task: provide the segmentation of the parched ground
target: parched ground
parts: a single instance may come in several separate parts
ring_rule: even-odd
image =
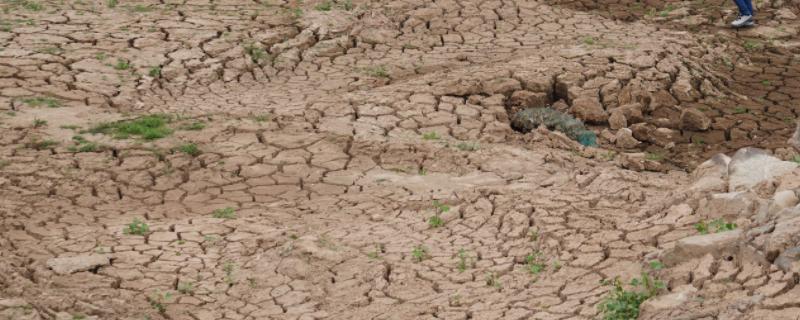
[[[602,280],[638,277],[652,258],[678,240],[697,233],[692,219],[653,219],[686,197],[690,170],[714,154],[757,145],[786,160],[797,156],[786,144],[800,110],[800,11],[793,2],[764,4],[769,19],[756,28],[736,32],[724,27],[731,3],[715,11],[685,1],[657,7],[588,6],[577,2],[509,0],[365,1],[49,1],[3,0],[0,8],[0,190],[0,317],[19,319],[591,319],[603,317],[596,306],[611,289]],[[512,130],[509,120],[519,108],[548,105],[578,115],[598,134],[599,148],[586,148],[559,134],[541,130],[525,134]],[[123,139],[91,130],[100,124],[154,114],[168,116],[166,137],[150,140],[133,135]],[[717,309],[693,317],[713,319],[776,319],[798,304],[763,305],[751,304],[732,317]],[[769,292],[772,281],[721,289],[777,295],[793,290],[798,275],[780,275],[783,287]]]

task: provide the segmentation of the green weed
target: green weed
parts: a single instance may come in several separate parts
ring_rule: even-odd
[[[469,151],[469,152],[478,150],[479,147],[477,143],[471,143],[461,142],[457,144],[456,143],[456,148],[462,151]]]
[[[178,284],[177,289],[180,293],[185,294],[192,294],[194,291],[194,284],[190,282],[182,282]]]
[[[596,42],[595,38],[590,36],[589,36],[582,38],[582,42],[587,45],[594,45]]]
[[[528,255],[525,259],[528,270],[532,275],[536,275],[543,271],[546,267],[546,264],[545,264],[541,254],[539,251],[535,251]]]
[[[162,314],[166,312],[166,308],[165,303],[168,303],[172,298],[172,293],[167,292],[163,294],[157,293],[155,295],[148,298],[150,304],[152,308],[156,310],[158,313]]]
[[[746,108],[741,106],[737,106],[733,111],[733,114],[742,114],[750,112],[748,111],[750,110]]]
[[[428,249],[421,245],[419,245],[414,247],[411,253],[413,259],[417,261],[418,262],[420,262],[428,258]]]
[[[109,134],[118,139],[125,139],[131,136],[138,136],[146,140],[153,140],[165,137],[172,133],[172,130],[166,125],[172,121],[169,116],[158,114],[150,115],[135,119],[122,121],[111,123],[102,123],[90,129],[88,132],[95,133]]]
[[[212,217],[222,219],[232,219],[236,218],[234,208],[230,207],[226,207],[226,208],[217,209],[212,212]]]
[[[206,125],[205,124],[204,122],[197,121],[189,124],[186,124],[180,127],[181,130],[192,131],[198,131],[204,129]]]
[[[25,145],[27,145],[27,147],[37,150],[41,150],[50,149],[55,146],[59,144],[57,141],[52,140],[48,139],[42,140],[35,139]]]
[[[324,1],[315,6],[315,10],[320,11],[330,11],[333,5],[331,2],[332,1]]]
[[[117,70],[127,70],[131,68],[131,66],[130,61],[123,59],[118,58],[116,63],[113,67]]]
[[[629,320],[638,318],[640,305],[646,300],[658,294],[659,290],[665,288],[664,282],[653,279],[648,273],[643,272],[640,278],[633,278],[629,284],[633,289],[627,291],[618,277],[612,281],[603,281],[604,284],[613,286],[611,292],[598,306],[603,315],[603,320]]]
[[[258,46],[253,43],[244,46],[245,52],[250,58],[253,63],[259,64],[270,56],[262,47]]]
[[[235,265],[230,261],[223,263],[223,270],[225,274],[224,280],[227,284],[232,285],[235,281],[233,274],[235,269]]]
[[[493,273],[487,273],[486,280],[486,284],[497,289],[501,289],[502,285],[499,281],[497,276],[496,273],[492,272]]]
[[[148,75],[153,78],[159,78],[161,75],[161,70],[162,70],[160,66],[152,66],[148,71]]]
[[[444,221],[438,214],[437,215],[431,216],[428,220],[428,224],[433,228],[437,228],[443,226],[445,222]]]
[[[107,4],[106,2],[108,8],[115,8],[118,4],[118,0],[107,0]]]
[[[47,126],[48,122],[45,120],[40,119],[36,118],[33,122],[33,126],[34,128],[38,128]]]
[[[144,222],[137,218],[133,218],[135,219],[123,229],[123,233],[127,235],[138,235],[142,236],[146,235],[149,231],[149,226]]]
[[[651,153],[649,152],[645,154],[645,158],[646,160],[657,161],[661,161],[664,159],[664,155],[659,153]]]
[[[701,234],[707,234],[713,229],[715,233],[717,233],[735,230],[738,227],[736,223],[728,222],[724,221],[721,217],[717,219],[713,220],[709,223],[702,221],[699,222],[694,225],[695,229]]]
[[[469,257],[467,253],[464,249],[460,249],[457,255],[458,259],[457,268],[459,272],[463,272],[467,270],[471,265],[469,262]]]
[[[21,101],[31,107],[46,106],[52,108],[57,108],[63,106],[60,100],[50,97],[35,97],[31,98],[22,99]]]
[[[796,155],[790,160],[793,162],[800,164],[800,155]]]
[[[374,67],[369,67],[364,70],[367,75],[374,77],[385,78],[389,78],[389,74],[384,66],[372,66]]]
[[[422,137],[424,141],[425,140],[436,140],[440,139],[440,138],[437,132],[429,132],[427,133],[423,133]]]
[[[176,149],[180,152],[187,154],[193,157],[195,157],[201,154],[202,152],[198,147],[197,145],[193,143],[188,143],[190,144],[185,144],[177,147]]]

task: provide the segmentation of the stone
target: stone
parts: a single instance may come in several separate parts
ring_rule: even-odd
[[[104,255],[90,255],[86,256],[65,257],[57,258],[52,258],[47,261],[47,266],[55,272],[55,273],[63,275],[90,270],[110,264],[110,260],[108,256]]]
[[[771,260],[775,259],[785,250],[796,245],[800,239],[800,212],[800,208],[795,210],[794,214],[787,217],[776,222],[774,230],[768,236],[764,243],[764,249],[767,259]]]
[[[775,265],[779,268],[785,272],[793,272],[797,273],[800,272],[800,246],[787,249],[780,253],[773,263]]]
[[[697,192],[722,192],[727,190],[727,179],[728,165],[731,160],[731,158],[724,154],[717,154],[710,159],[702,163],[693,171],[692,176],[694,182],[690,188],[690,190]]]
[[[608,115],[599,101],[595,98],[578,98],[573,101],[571,111],[576,117],[587,122],[592,123],[601,124],[607,122],[608,118]]]
[[[719,193],[713,194],[707,199],[703,199],[699,202],[697,210],[698,215],[711,219],[723,218],[727,220],[734,220],[741,217],[747,217],[752,216],[755,212],[759,203],[757,196],[749,192],[730,192],[728,193]]]
[[[651,133],[651,138],[649,141],[659,146],[664,147],[677,140],[678,135],[680,134],[676,131],[668,128],[658,128]]]
[[[740,229],[730,231],[703,235],[687,237],[677,241],[674,247],[664,253],[662,260],[666,265],[670,266],[675,265],[683,261],[691,259],[711,253],[716,259],[724,255],[734,253],[738,247],[737,243],[742,234]]]
[[[623,112],[619,109],[616,109],[611,112],[611,114],[608,119],[609,126],[611,129],[616,130],[627,127],[627,121]]]
[[[525,90],[519,90],[512,93],[510,103],[515,106],[520,106],[525,108],[544,107],[548,104],[548,98],[546,93],[540,92],[533,92]]]
[[[799,203],[800,201],[794,190],[783,190],[776,192],[773,196],[773,200],[770,205],[769,212],[772,214],[787,208],[793,207]]]
[[[767,154],[763,150],[755,148],[749,147],[738,150],[734,155],[729,165],[729,190],[733,191],[752,188],[761,183],[779,176],[789,173],[799,166],[795,163],[781,160]]]
[[[704,113],[694,108],[689,108],[682,111],[680,118],[680,122],[681,128],[685,130],[696,131],[703,131],[708,130],[711,124],[711,119],[707,117]]]
[[[614,140],[616,146],[623,149],[630,149],[634,148],[640,144],[640,142],[634,138],[631,130],[627,128],[622,128],[617,131]]]
[[[647,300],[642,303],[640,307],[640,312],[639,319],[647,319],[665,311],[678,308],[687,303],[693,296],[696,289],[688,288],[691,286],[684,286],[685,290],[680,291],[658,296]]]
[[[798,121],[797,125],[796,130],[792,136],[788,141],[789,145],[793,146],[799,153],[800,151],[800,121]]]

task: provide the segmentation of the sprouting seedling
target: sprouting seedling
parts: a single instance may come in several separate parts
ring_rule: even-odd
[[[500,283],[496,274],[497,273],[491,272],[493,273],[488,273],[486,279],[486,284],[495,288],[498,289],[502,288],[502,284]]]
[[[421,245],[418,245],[413,248],[412,253],[412,257],[418,262],[420,262],[424,260],[428,257],[428,252],[427,248],[426,248]]]
[[[226,207],[226,208],[217,209],[212,212],[212,217],[222,219],[234,219],[235,217],[235,212],[234,208],[230,207]]]
[[[224,279],[227,284],[232,285],[234,282],[233,271],[234,273],[235,265],[230,261],[223,263],[223,270],[225,273],[225,277]]]
[[[438,213],[444,213],[449,211],[450,209],[451,208],[447,205],[441,203],[437,200],[433,200],[433,205],[436,209]]]
[[[134,218],[134,220],[123,229],[123,233],[129,235],[142,235],[140,236],[146,235],[149,231],[149,226],[144,222],[138,218]]]
[[[466,251],[463,248],[459,250],[457,255],[458,259],[457,268],[459,272],[463,272],[469,268],[470,266],[469,261],[469,257]]]
[[[543,271],[546,267],[545,263],[543,262],[541,256],[541,252],[535,251],[527,256],[526,257],[526,264],[528,269],[530,273],[534,275],[538,274]]]
[[[423,137],[424,140],[436,140],[440,139],[440,138],[437,132],[433,131],[434,132],[423,133],[422,137]]]

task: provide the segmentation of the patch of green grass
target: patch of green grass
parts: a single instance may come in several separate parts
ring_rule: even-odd
[[[543,271],[546,267],[545,263],[540,252],[539,251],[535,251],[530,254],[526,256],[525,260],[526,262],[526,266],[528,270],[532,275],[536,275]]]
[[[426,133],[423,133],[422,138],[425,140],[436,140],[440,139],[440,138],[437,132],[430,132]]]
[[[108,8],[115,8],[118,4],[118,0],[107,0],[107,2],[106,3]]]
[[[261,62],[266,61],[267,58],[271,58],[264,48],[253,43],[250,43],[243,48],[245,52],[250,58],[252,62],[256,64],[260,64]]]
[[[64,50],[58,47],[44,47],[46,48],[41,48],[34,50],[39,53],[43,53],[52,55],[56,55],[64,52]]]
[[[177,147],[176,150],[189,155],[195,157],[201,154],[202,153],[196,144],[192,143],[188,143],[190,144],[185,144]]]
[[[354,4],[353,6],[352,0],[344,0],[339,3],[340,8],[346,11],[350,11],[354,9]]]
[[[762,79],[761,84],[765,86],[770,86],[771,84],[772,83],[768,80],[763,80]]]
[[[331,10],[333,5],[331,1],[326,1],[328,0],[324,1],[315,6],[315,10],[320,11],[329,11]]]
[[[185,294],[191,294],[194,292],[195,288],[194,289],[194,284],[190,282],[180,282],[177,287],[177,289],[180,293]]]
[[[150,304],[152,308],[156,310],[158,313],[163,314],[166,312],[166,308],[165,303],[168,303],[172,298],[172,293],[168,292],[162,294],[158,293],[148,298]]]
[[[47,126],[48,122],[45,120],[40,119],[36,118],[33,122],[33,126],[34,128],[38,128]]]
[[[431,216],[428,220],[428,224],[433,228],[437,228],[443,226],[445,222],[444,221],[438,214]]]
[[[123,229],[123,233],[127,235],[138,235],[143,236],[149,233],[149,225],[144,222],[138,218],[134,218],[134,220]]]
[[[225,274],[224,280],[227,284],[231,285],[235,283],[234,275],[235,265],[233,262],[229,261],[223,264],[223,270]]]
[[[42,11],[44,8],[44,6],[38,2],[26,0],[7,0],[3,1],[9,6],[4,9],[9,9],[15,7],[20,7],[30,11]]]
[[[222,219],[233,219],[236,217],[234,208],[230,207],[226,207],[226,208],[217,209],[212,212],[212,217]]]
[[[750,112],[748,111],[750,110],[746,108],[741,106],[737,106],[737,107],[733,109],[733,114],[742,114]]]
[[[458,259],[457,268],[459,272],[463,272],[468,269],[471,265],[469,262],[469,257],[466,251],[463,248],[459,250],[457,255]]]
[[[33,140],[27,144],[27,147],[37,150],[41,150],[50,149],[55,146],[59,144],[57,141],[52,140],[48,139],[42,140],[35,139]]]
[[[364,69],[365,73],[370,76],[374,77],[385,78],[389,78],[389,74],[384,66],[372,66],[374,67],[369,67]]]
[[[69,147],[69,151],[74,152],[94,152],[101,148],[99,147],[101,146],[96,143],[86,140],[83,136],[77,135],[72,137],[72,139],[77,145]]]
[[[582,42],[587,45],[593,45],[596,43],[596,39],[594,37],[588,36],[583,38],[582,37]]]
[[[718,233],[735,230],[738,227],[736,223],[728,222],[724,221],[721,217],[717,219],[713,220],[709,223],[702,221],[699,222],[694,225],[695,229],[701,234],[707,234],[713,229],[715,233]]]
[[[152,10],[152,8],[151,7],[139,4],[133,6],[131,10],[134,12],[141,13],[148,12]]]
[[[63,106],[60,100],[50,97],[34,97],[30,98],[25,98],[20,101],[31,107],[46,106],[52,108],[57,108]]]
[[[127,70],[131,68],[131,64],[129,60],[118,58],[116,63],[113,67],[117,70]]]
[[[428,253],[428,249],[421,245],[419,245],[414,247],[411,253],[412,257],[412,258],[418,262],[420,262],[428,258],[429,254]]]
[[[72,315],[72,320],[85,320],[86,318],[86,316],[81,314],[75,314],[77,315]]]
[[[97,133],[108,134],[119,139],[126,139],[132,136],[137,136],[147,140],[153,140],[162,138],[171,134],[173,130],[168,127],[168,123],[172,121],[169,116],[161,114],[149,115],[140,118],[129,120],[125,120],[112,123],[102,123],[88,130],[91,133]]]
[[[104,61],[107,57],[106,53],[102,52],[95,54],[95,58],[100,61]]]
[[[664,155],[659,153],[651,153],[649,152],[645,154],[645,158],[646,160],[657,161],[661,161],[664,159]]]
[[[800,164],[800,155],[796,155],[790,160],[793,162]]]
[[[479,149],[479,145],[476,143],[471,143],[461,142],[457,144],[456,143],[456,148],[462,151],[469,151],[467,152],[475,151]]]
[[[633,278],[629,284],[630,290],[626,289],[618,277],[612,281],[604,281],[604,284],[613,286],[611,292],[597,305],[603,315],[602,319],[607,320],[624,320],[637,319],[639,315],[639,309],[642,303],[648,299],[658,294],[659,290],[665,288],[664,283],[658,280],[653,279],[648,273],[643,272],[640,278]]]
[[[148,71],[148,76],[152,77],[153,78],[159,78],[161,75],[161,70],[162,70],[160,66],[152,66]]]
[[[81,127],[77,125],[61,125],[60,127],[61,129],[74,130],[80,129]]]
[[[205,128],[205,123],[200,121],[196,121],[189,124],[182,125],[180,128],[181,130],[192,131],[197,131],[201,130]]]
[[[759,42],[751,40],[747,40],[744,44],[744,48],[749,51],[754,51],[758,50],[763,49],[763,44]]]

